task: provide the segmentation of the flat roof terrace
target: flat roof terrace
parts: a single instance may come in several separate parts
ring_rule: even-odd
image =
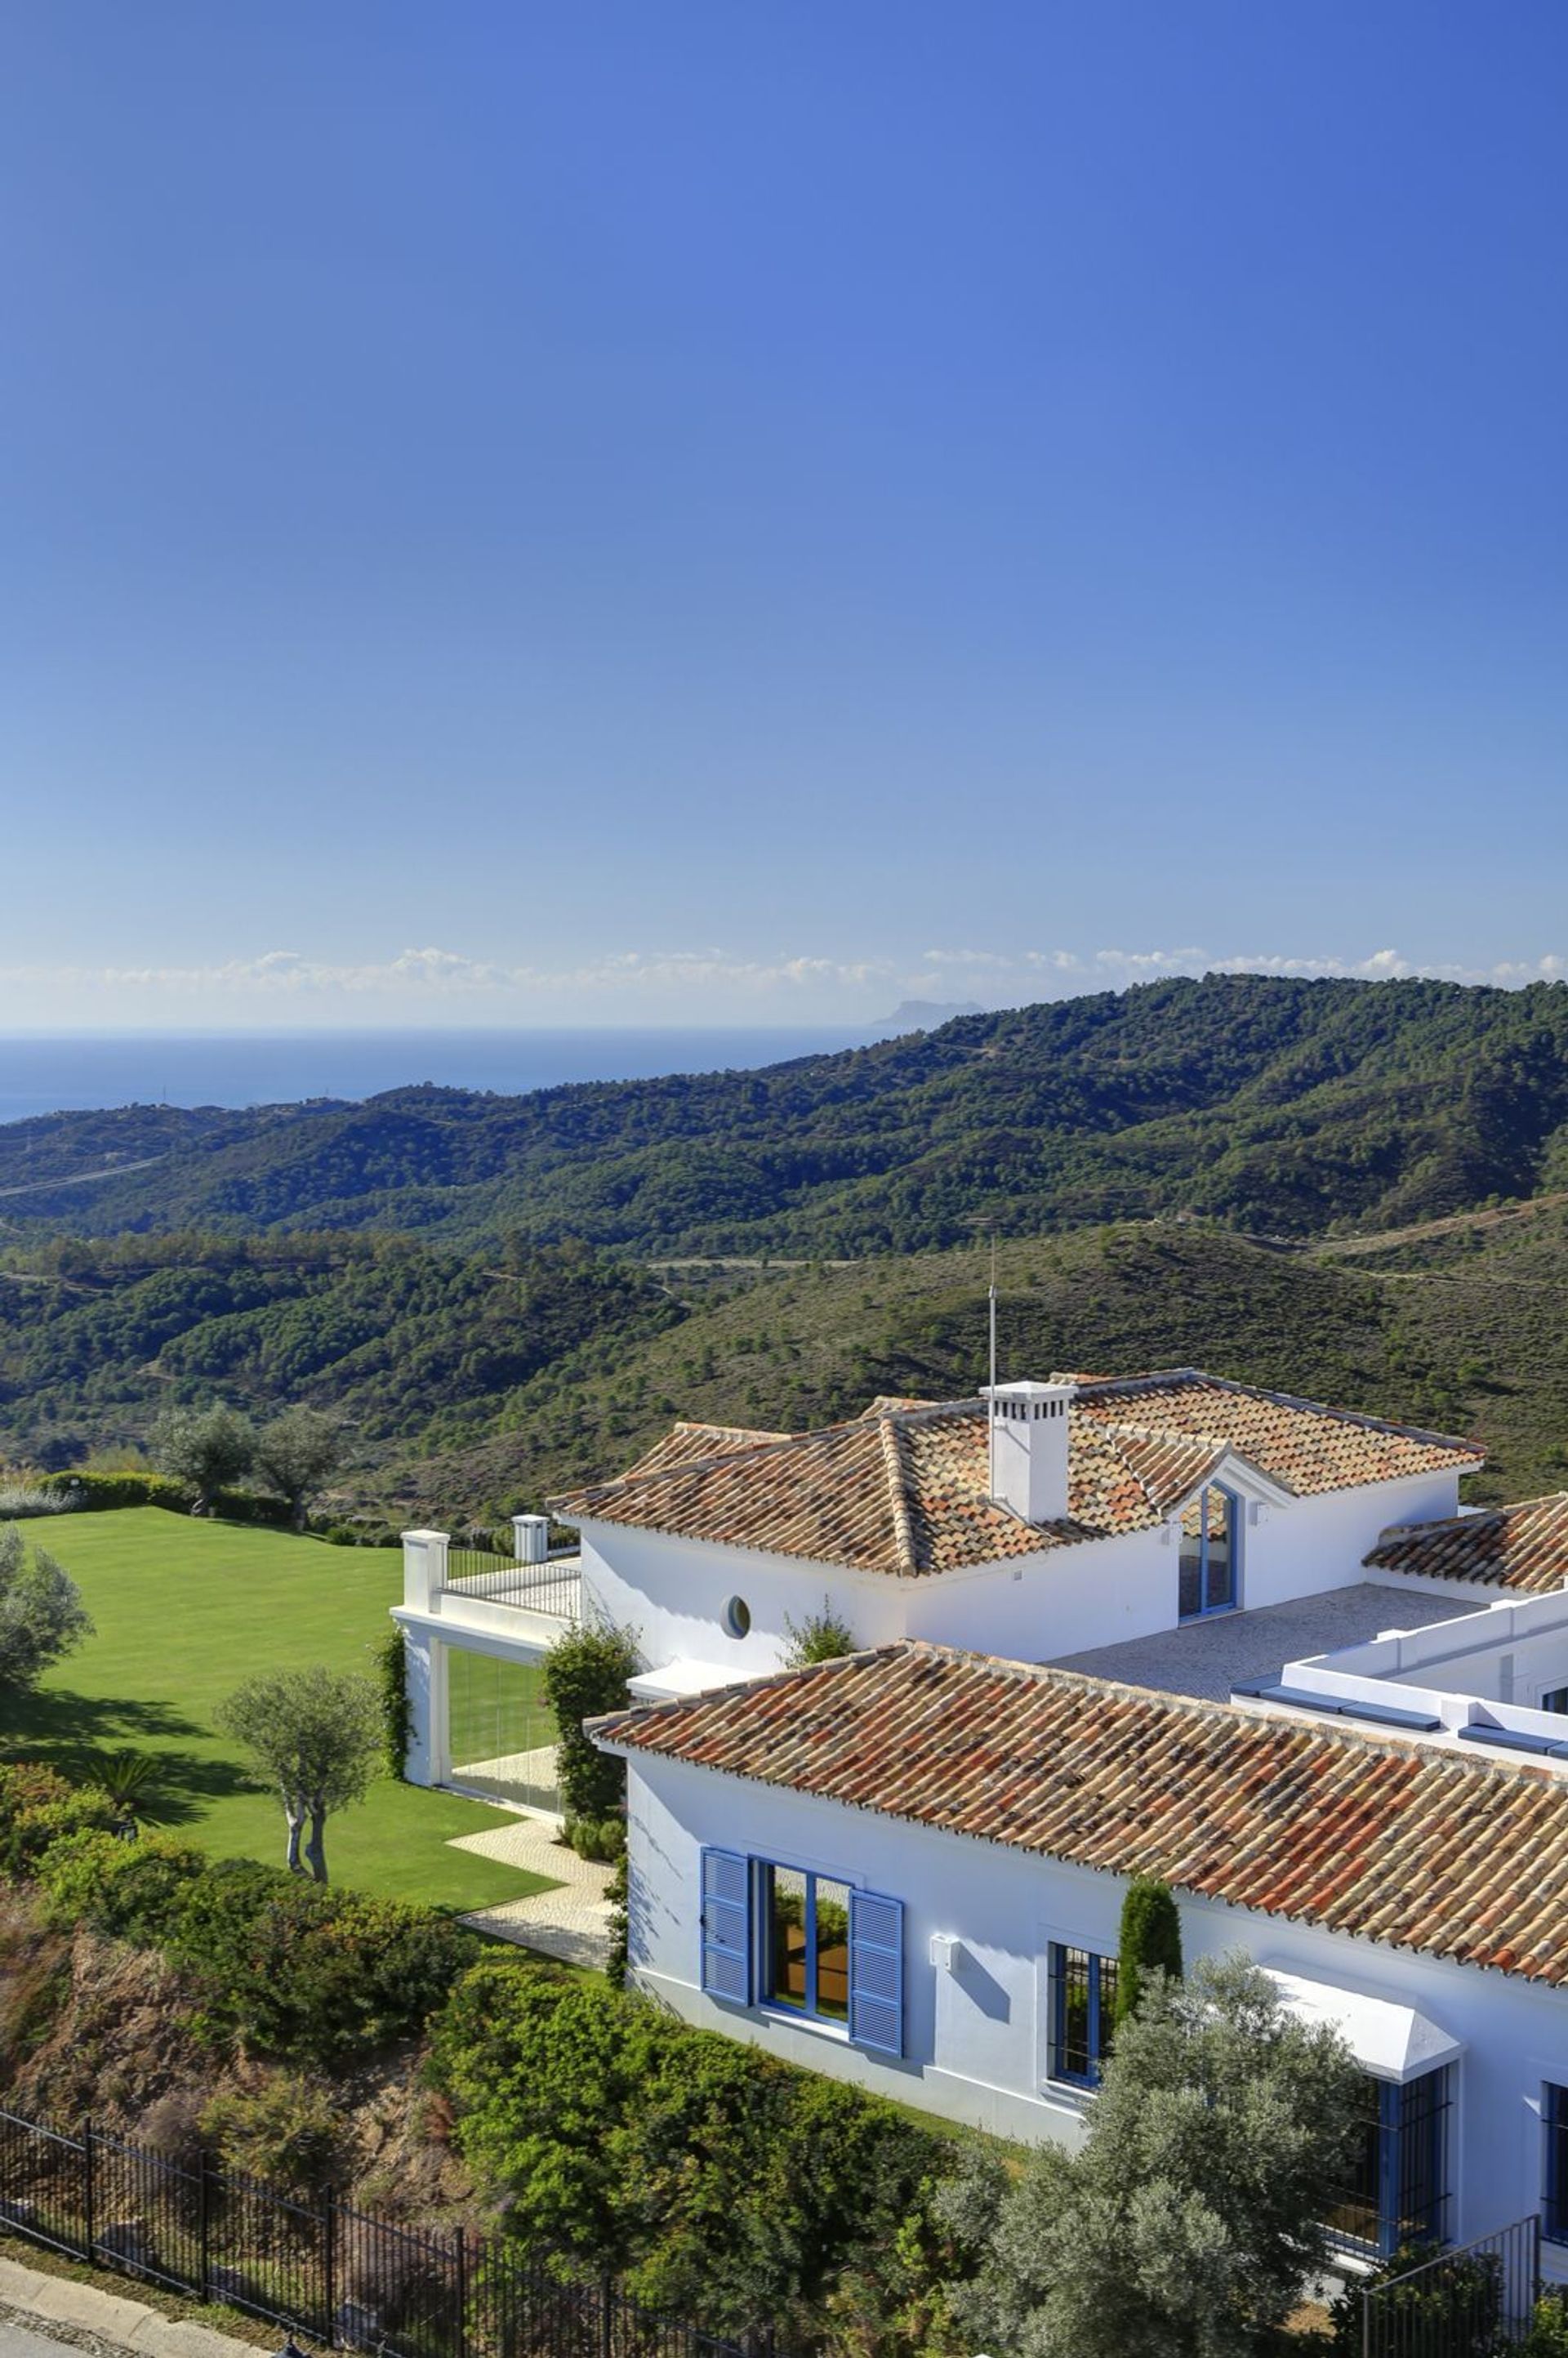
[[[1052,1660],[1052,1666],[1177,1695],[1224,1703],[1239,1685],[1277,1680],[1287,1663],[1365,1642],[1390,1629],[1410,1630],[1453,1619],[1468,1600],[1377,1584],[1362,1583],[1253,1611],[1240,1609],[1195,1620],[1173,1629]]]

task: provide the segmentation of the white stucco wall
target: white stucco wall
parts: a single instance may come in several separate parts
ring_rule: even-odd
[[[614,1622],[637,1629],[648,1666],[690,1658],[750,1678],[782,1665],[787,1651],[786,1617],[798,1622],[828,1601],[865,1647],[912,1636],[1023,1660],[1053,1659],[1173,1628],[1178,1620],[1178,1542],[1173,1527],[1054,1549],[996,1566],[906,1579],[585,1520],[581,1528],[584,1596]],[[1244,1502],[1240,1574],[1242,1609],[1260,1607],[1365,1581],[1362,1559],[1385,1527],[1453,1512],[1457,1478],[1442,1475],[1271,1505],[1236,1482]],[[733,1596],[743,1597],[752,1617],[750,1634],[737,1640],[725,1626],[725,1609]]]
[[[695,2021],[912,2103],[1008,2136],[1074,2141],[1081,2132],[1082,2098],[1048,2082],[1048,1946],[1055,1941],[1114,1954],[1123,1880],[639,1754],[630,1758],[632,1970],[635,1982]],[[1568,2084],[1568,1993],[1178,1895],[1186,1958],[1243,1950],[1263,1963],[1417,2008],[1465,2045],[1455,2071],[1450,2143],[1450,2235],[1465,2240],[1539,2208],[1542,2184],[1541,2084]],[[812,1869],[904,1901],[906,2044],[902,2062],[871,2056],[830,2031],[713,2000],[700,1991],[698,1855],[705,1843]],[[957,1935],[962,1952],[951,1974],[930,1963],[931,1936]],[[1568,2256],[1549,2250],[1549,2265],[1568,2271]]]

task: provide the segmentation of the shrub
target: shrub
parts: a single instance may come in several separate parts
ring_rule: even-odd
[[[1516,2358],[1568,2358],[1568,2297],[1557,2289],[1544,2293],[1536,2304],[1530,2327],[1524,2339],[1518,2346]]]
[[[82,1923],[100,1932],[146,1946],[164,1946],[176,1937],[191,1887],[210,1868],[203,1853],[172,1836],[154,1836],[128,1843],[103,1831],[82,1831],[55,1844],[41,1865],[39,1877],[45,1890],[49,1920],[60,1925]]]
[[[201,2117],[201,2128],[227,2168],[299,2193],[315,2193],[329,2184],[337,2150],[338,2107],[330,2093],[300,2077],[282,2073],[270,2076],[254,2093],[221,2094],[208,2105]]]
[[[1330,2308],[1333,2349],[1362,2358],[1365,2332],[1363,2293],[1387,2288],[1377,2306],[1387,2321],[1385,2331],[1400,2347],[1441,2352],[1444,2358],[1494,2358],[1501,2321],[1503,2287],[1501,2263],[1494,2254],[1445,2255],[1436,2244],[1409,2244],[1346,2287]],[[1544,2358],[1551,2358],[1553,2343],[1543,2343]]]
[[[214,1863],[189,1887],[169,1942],[170,1953],[197,1972],[209,2028],[265,2051],[321,2064],[420,2030],[477,1953],[476,1938],[434,1909],[353,1892],[334,1891],[248,1860]]]
[[[628,1702],[627,1682],[639,1666],[636,1646],[630,1633],[604,1624],[573,1625],[546,1651],[542,1669],[543,1690],[558,1725],[557,1770],[566,1819],[603,1820],[624,1804],[625,1763],[599,1750],[582,1730],[583,1720],[621,1708]]]
[[[130,1471],[103,1473],[80,1468],[43,1476],[39,1488],[64,1498],[66,1504],[90,1512],[152,1506],[180,1513],[189,1513],[198,1495],[189,1486],[168,1475]],[[251,1492],[225,1489],[211,1494],[208,1509],[217,1519],[284,1527],[290,1521],[290,1511],[285,1500]]]
[[[580,1819],[568,1822],[565,1829],[567,1838],[577,1855],[585,1860],[613,1864],[623,1858],[626,1851],[626,1829],[624,1820],[617,1815],[600,1820]]]
[[[925,2216],[929,2187],[954,2167],[951,2142],[854,2088],[786,2065],[717,2035],[691,2029],[637,1999],[512,1959],[491,1958],[465,1977],[436,2027],[431,2076],[455,2104],[457,2143],[472,2168],[512,2193],[532,2244],[563,2261],[622,2270],[639,2299],[684,2309],[718,2331],[816,2318],[840,2280],[871,2284],[911,2216]]]
[[[821,1612],[805,1616],[797,1625],[787,1614],[783,1624],[790,1642],[786,1660],[791,1667],[802,1667],[850,1655],[857,1650],[857,1641],[848,1622],[832,1607],[831,1599],[825,1595]]]
[[[1183,1965],[1179,1915],[1173,1895],[1166,1884],[1148,1877],[1135,1877],[1129,1885],[1121,1908],[1114,2020],[1118,2027],[1135,2013],[1153,1974],[1162,1974],[1173,1979],[1181,1979]]]
[[[3,1865],[6,1875],[27,1880],[38,1875],[53,1847],[70,1838],[87,1834],[110,1833],[118,1822],[118,1813],[106,1795],[93,1790],[77,1790],[68,1787],[63,1795],[16,1811],[5,1830]]]
[[[31,1483],[0,1478],[0,1520],[23,1519],[55,1514],[69,1510],[73,1502],[69,1496],[44,1487],[42,1483]]]

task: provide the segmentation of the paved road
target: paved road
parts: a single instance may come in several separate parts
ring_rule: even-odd
[[[0,2358],[62,2358],[62,2353],[69,2353],[69,2358],[81,2358],[81,2347],[50,2339],[40,2333],[0,2316]]]

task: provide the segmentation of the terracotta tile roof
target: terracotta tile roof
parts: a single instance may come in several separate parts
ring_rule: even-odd
[[[1271,1915],[1551,1983],[1568,1982],[1568,1781],[1530,1765],[1505,1766],[1346,1729],[1330,1729],[923,1644],[909,1643],[591,1723],[600,1741],[1119,1875],[1152,1873],[1178,1889]]]
[[[1424,1576],[1482,1584],[1529,1593],[1549,1593],[1568,1584],[1568,1493],[1559,1493],[1492,1510],[1425,1524],[1390,1528],[1364,1561],[1368,1566]]]
[[[550,1501],[557,1513],[895,1575],[939,1573],[1156,1526],[1231,1452],[1284,1488],[1306,1494],[1480,1463],[1481,1450],[1467,1442],[1424,1433],[1181,1369],[1161,1375],[1080,1382],[1071,1412],[1067,1517],[1034,1527],[989,1499],[987,1411],[982,1401],[917,1404],[881,1398],[861,1417],[813,1433],[783,1437],[682,1425],[626,1475]]]
[[[788,1434],[758,1429],[729,1427],[681,1421],[629,1469],[625,1478],[638,1477],[731,1451],[789,1438]]]

